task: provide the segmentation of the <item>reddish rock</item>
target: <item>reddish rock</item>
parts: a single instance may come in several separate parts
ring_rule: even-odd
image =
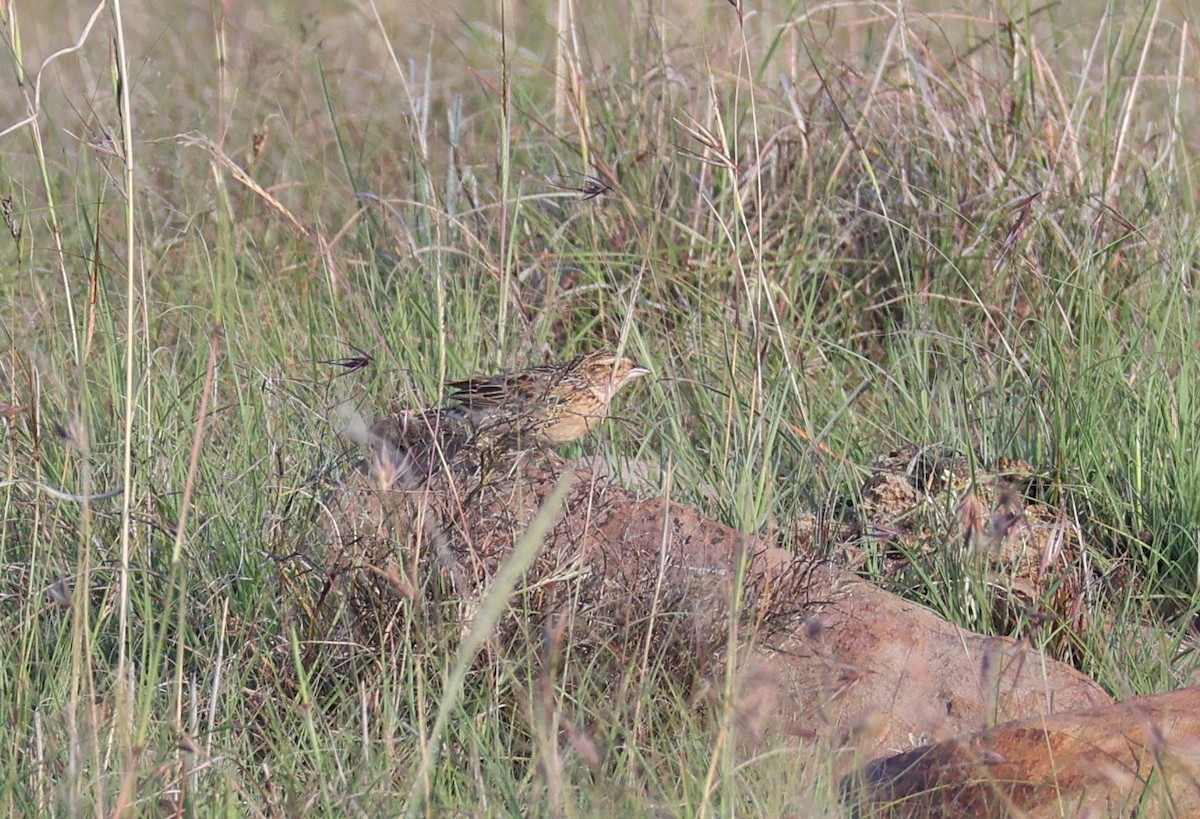
[[[757,659],[769,667],[782,690],[780,706],[788,734],[832,743],[836,770],[842,774],[875,757],[974,732],[1000,722],[1108,704],[1112,699],[1093,681],[1065,664],[1049,659],[1017,640],[981,636],[953,625],[923,607],[897,597],[845,572],[832,569],[814,572],[808,592],[810,601],[826,600],[788,638],[757,651]]]
[[[908,817],[1016,816],[1029,817],[1092,816],[1200,816],[1200,689],[1191,688],[1169,693],[1135,698],[1114,705],[1010,722],[964,738],[950,740],[869,763],[857,776],[846,778],[843,788],[847,799],[869,815]]]
[[[571,614],[575,652],[595,648],[597,656],[638,657],[652,644],[665,672],[705,683],[725,673],[731,623],[737,624],[739,694],[727,704],[746,738],[754,740],[780,728],[792,737],[833,745],[836,772],[845,773],[875,757],[974,732],[1000,722],[1107,704],[1111,701],[1093,681],[1017,641],[972,634],[849,573],[772,546],[768,538],[748,537],[683,505],[659,499],[644,500],[579,465],[539,555],[526,572],[518,603],[496,628],[495,650],[545,629],[561,615]],[[565,463],[535,456],[443,478],[439,473],[418,490],[386,489],[360,475],[327,504],[338,524],[327,559],[330,591],[320,600],[338,628],[337,605],[345,602],[360,645],[386,630],[402,606],[439,616],[448,608],[425,598],[440,593],[468,601],[479,599],[564,473]],[[737,601],[738,617],[731,617],[730,601]]]

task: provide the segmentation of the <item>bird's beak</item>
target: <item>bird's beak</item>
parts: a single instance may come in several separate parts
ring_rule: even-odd
[[[635,365],[630,370],[627,376],[627,380],[650,374],[651,373],[650,369],[640,365]]]

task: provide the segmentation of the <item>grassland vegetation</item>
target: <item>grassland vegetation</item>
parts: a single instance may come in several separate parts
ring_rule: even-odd
[[[541,632],[487,665],[461,663],[467,628],[452,618],[392,623],[408,651],[325,645],[306,616],[327,581],[314,563],[316,482],[355,454],[347,429],[398,406],[433,405],[451,380],[618,347],[654,372],[621,395],[613,418],[566,454],[601,458],[742,532],[780,531],[813,508],[850,514],[876,456],[903,443],[940,444],[981,465],[1009,456],[1037,466],[1042,496],[1078,533],[1071,633],[989,616],[982,583],[967,583],[951,537],[904,573],[885,571],[887,543],[870,544],[861,572],[973,629],[1024,635],[1124,695],[1167,690],[1192,681],[1200,553],[1200,359],[1197,352],[1200,138],[1196,13],[1177,3],[1009,4],[969,0],[952,11],[937,3],[403,3],[43,3],[0,6],[8,91],[0,99],[0,425],[4,449],[0,491],[0,695],[10,728],[0,735],[0,808],[10,814],[399,814],[811,814],[836,811],[837,784],[820,756],[727,743],[721,698],[699,707],[695,687],[658,671],[676,658],[635,658],[620,686],[554,664],[582,662]]]

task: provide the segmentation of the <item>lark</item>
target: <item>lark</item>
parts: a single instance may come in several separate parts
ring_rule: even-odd
[[[597,351],[557,364],[486,376],[476,376],[449,384],[448,400],[467,411],[479,428],[506,429],[525,446],[554,448],[581,438],[594,428],[607,416],[610,404],[617,392],[627,383],[651,372],[631,359],[606,351]]]

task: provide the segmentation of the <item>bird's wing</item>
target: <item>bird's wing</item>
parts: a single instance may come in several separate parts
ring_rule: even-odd
[[[532,378],[526,373],[514,373],[490,376],[475,376],[448,384],[448,400],[470,408],[489,408],[527,400],[531,394]]]

